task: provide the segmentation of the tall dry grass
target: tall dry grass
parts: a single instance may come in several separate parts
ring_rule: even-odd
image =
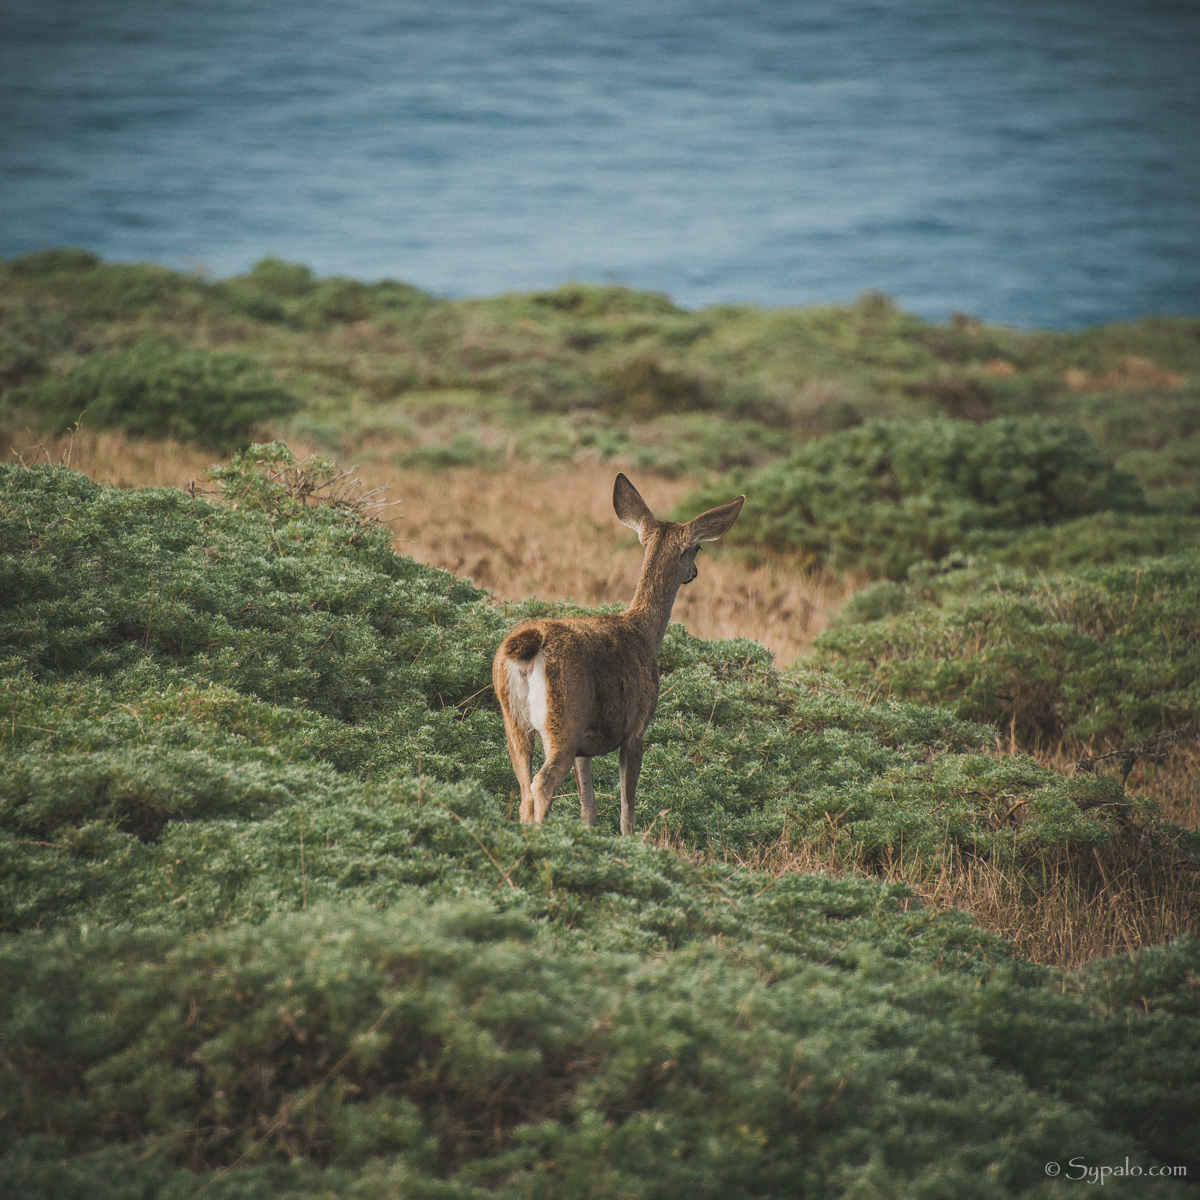
[[[383,487],[399,507],[391,523],[398,552],[467,577],[504,599],[570,600],[591,606],[631,599],[642,555],[634,534],[617,523],[611,500],[615,467],[590,462],[547,468],[519,462],[495,471],[465,468],[419,470],[398,468],[377,445],[356,471],[367,488]],[[805,652],[853,588],[853,581],[820,572],[804,573],[776,559],[750,564],[713,544],[699,557],[699,578],[680,593],[673,616],[702,638],[748,637],[765,644],[785,666]],[[133,439],[116,432],[81,430],[73,437],[40,438],[33,434],[9,433],[4,458],[67,463],[99,480],[126,486],[184,486],[203,481],[215,455],[176,442]],[[653,511],[665,515],[695,484],[647,473],[635,480]],[[293,442],[292,449],[302,458],[314,448]]]
[[[71,466],[97,480],[123,487],[167,487],[186,488],[190,482],[204,480],[206,470],[216,461],[213,453],[174,441],[133,439],[117,431],[99,431],[80,427],[75,433],[53,436],[39,435],[27,430],[0,431],[0,461],[16,461],[26,466],[47,463]]]
[[[1181,731],[1185,735],[1167,743],[1161,754],[1135,760],[1123,782],[1127,795],[1157,803],[1166,819],[1187,828],[1200,829],[1200,743],[1195,734]],[[1034,749],[1031,755],[1051,769],[1063,774],[1074,774],[1083,755],[1080,746],[1063,743],[1051,749]],[[1099,768],[1120,778],[1123,773],[1123,764],[1118,761],[1107,764],[1098,764]],[[996,752],[1006,754],[1021,752],[1009,739],[1001,739]]]
[[[1135,952],[1141,947],[1165,943],[1185,934],[1200,936],[1200,876],[1190,865],[1156,855],[1152,865],[1134,841],[1099,852],[1057,855],[1002,863],[959,857],[931,873],[927,863],[908,862],[901,854],[872,865],[869,872],[825,846],[792,842],[786,832],[778,841],[749,853],[729,856],[686,848],[671,837],[649,833],[649,841],[701,862],[721,861],[776,876],[804,873],[880,878],[905,884],[915,893],[911,903],[944,911],[969,911],[983,928],[1010,941],[1019,957],[1069,970],[1096,958]]]
[[[504,598],[568,599],[591,606],[632,598],[642,557],[635,535],[617,522],[611,500],[615,468],[606,464],[585,463],[551,472],[520,464],[492,473],[460,468],[435,473],[408,473],[396,481],[390,494],[403,497],[404,511],[397,528],[399,548],[416,558],[468,577]],[[823,573],[802,573],[781,561],[769,560],[751,564],[712,545],[698,559],[699,577],[679,594],[673,616],[700,638],[750,637],[769,647],[783,664],[793,663],[811,644],[852,589],[850,581]],[[653,510],[663,516],[695,485],[684,481],[645,474],[635,481]]]

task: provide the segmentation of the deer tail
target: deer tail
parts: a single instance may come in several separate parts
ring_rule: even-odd
[[[536,627],[517,628],[507,636],[503,644],[503,650],[506,657],[519,661],[527,661],[533,659],[543,646],[543,632]]]

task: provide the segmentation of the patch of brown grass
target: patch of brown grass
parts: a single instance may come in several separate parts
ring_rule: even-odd
[[[39,435],[26,430],[0,431],[0,461],[18,461],[26,466],[47,463],[71,466],[95,479],[124,487],[167,487],[186,488],[190,482],[204,479],[206,470],[214,463],[214,453],[174,441],[133,439],[117,431],[97,431],[82,427],[76,433],[53,436]]]
[[[1134,798],[1152,801],[1160,807],[1161,815],[1167,820],[1191,829],[1200,828],[1200,743],[1195,736],[1187,736],[1168,744],[1161,755],[1147,759],[1140,758],[1134,762],[1124,783],[1125,793]],[[1059,774],[1071,774],[1076,771],[1082,752],[1079,747],[1061,745],[1052,751],[1033,751],[1031,755]],[[1124,764],[1117,762],[1110,765],[1097,764],[1098,769],[1121,777]]]
[[[390,521],[398,552],[467,577],[504,599],[570,600],[589,606],[630,600],[635,588],[642,554],[635,535],[616,521],[611,498],[616,466],[591,462],[549,467],[518,463],[493,471],[466,467],[422,470],[398,468],[378,446],[354,472],[368,489],[385,488],[388,499],[399,503],[399,515]],[[853,581],[822,573],[802,573],[783,561],[770,559],[751,564],[713,544],[699,558],[700,577],[680,593],[673,615],[702,638],[748,637],[767,645],[786,666],[801,656],[853,588]],[[133,439],[120,433],[83,430],[51,439],[28,433],[9,433],[3,457],[22,461],[67,463],[99,480],[126,486],[186,486],[203,481],[215,455],[176,442]],[[652,509],[663,516],[695,485],[693,481],[644,473],[635,480]],[[293,442],[292,449],[301,459],[316,448]]]
[[[436,473],[405,473],[391,493],[405,498],[397,548],[417,558],[466,576],[505,599],[536,597],[592,605],[628,601],[633,595],[642,555],[634,534],[616,522],[611,499],[615,467],[606,464],[586,463],[550,471],[519,464],[491,473],[461,467]],[[777,559],[750,563],[715,546],[706,546],[698,561],[699,578],[679,594],[673,616],[702,638],[748,637],[763,643],[785,664],[798,659],[853,588],[847,580],[821,573],[804,574]],[[667,514],[695,483],[640,473],[635,481],[655,513]]]
[[[995,743],[984,751],[1002,757],[1025,753],[1058,774],[1070,776],[1083,770],[1112,775],[1121,780],[1123,789],[1131,799],[1148,801],[1157,806],[1162,819],[1192,829],[1200,829],[1200,732],[1194,724],[1106,753],[1096,751],[1075,741],[1063,740],[1052,746],[1024,746],[1011,734],[997,735]],[[1130,752],[1131,762],[1122,761],[1126,752]]]
[[[1079,368],[1068,368],[1064,373],[1064,379],[1069,389],[1074,392],[1087,392],[1141,389],[1158,386],[1177,387],[1184,381],[1185,377],[1177,373],[1166,370],[1149,358],[1133,355],[1126,355],[1118,366],[1101,373],[1091,373]]]
[[[1139,947],[1166,943],[1188,932],[1200,937],[1200,875],[1188,865],[1157,854],[1151,867],[1134,840],[1102,850],[1003,864],[961,856],[930,873],[926,864],[910,864],[898,856],[880,863],[871,872],[826,848],[804,843],[793,845],[786,832],[777,842],[751,853],[731,857],[687,850],[668,836],[650,839],[701,862],[723,861],[775,876],[802,873],[881,878],[906,884],[915,894],[910,904],[970,912],[983,928],[1008,940],[1022,958],[1065,969],[1074,969],[1095,958],[1135,952]]]

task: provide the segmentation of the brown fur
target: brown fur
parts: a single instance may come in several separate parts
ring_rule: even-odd
[[[717,539],[733,525],[745,499],[741,497],[682,524],[657,520],[628,479],[619,473],[614,486],[613,506],[621,522],[636,530],[645,552],[637,590],[629,607],[621,614],[586,618],[532,620],[517,627],[503,640],[493,662],[493,683],[503,711],[508,749],[521,792],[521,821],[540,823],[548,814],[555,791],[575,766],[583,821],[592,826],[597,818],[590,758],[620,749],[621,833],[633,832],[636,785],[642,758],[643,734],[656,708],[659,686],[657,655],[679,587],[696,578],[695,557],[701,542]],[[537,738],[541,738],[546,760],[535,778],[532,774],[532,758]]]

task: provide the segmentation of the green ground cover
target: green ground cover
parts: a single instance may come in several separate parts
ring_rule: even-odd
[[[0,467],[0,1193],[33,1197],[254,1196],[1071,1196],[1071,1160],[1143,1171],[1106,1179],[1106,1195],[1176,1195],[1179,1185],[1147,1174],[1153,1164],[1200,1170],[1200,951],[1190,938],[1065,973],[1027,963],[961,913],[931,914],[898,885],[864,878],[755,874],[617,836],[616,758],[596,762],[600,828],[583,829],[567,794],[543,829],[523,829],[489,676],[491,653],[514,620],[566,607],[498,604],[468,582],[401,557],[353,504],[306,507],[257,468],[288,453],[276,445],[238,456],[213,475],[238,506],[165,490],[118,491],[61,468]],[[1039,869],[1195,871],[1200,844],[1124,793],[1118,773],[1062,777],[1026,757],[983,753],[999,729],[1031,747],[1067,742],[1100,750],[1194,735],[1200,571],[1200,321],[1180,317],[1057,334],[918,320],[875,293],[843,308],[682,310],[658,294],[576,283],[542,293],[448,302],[402,283],[327,279],[274,259],[223,282],[61,249],[0,264],[0,430],[111,427],[229,450],[262,433],[311,438],[336,454],[378,443],[400,462],[431,466],[594,456],[686,474],[722,498],[744,487],[743,548],[873,576],[802,668],[782,674],[754,642],[701,642],[674,625],[662,647],[663,693],[645,757],[639,820],[676,847],[731,861],[786,841],[866,872],[902,860],[911,879],[993,863],[1035,887]]]
[[[1191,939],[1065,973],[1024,963],[965,916],[914,908],[898,884],[699,865],[641,840],[616,838],[615,762],[598,761],[599,829],[584,830],[567,795],[541,830],[521,828],[488,671],[493,649],[512,620],[548,605],[499,606],[467,582],[393,554],[385,533],[334,507],[303,508],[267,484],[245,491],[252,454],[225,473],[239,508],[167,490],[118,491],[61,468],[0,467],[0,1184],[6,1194],[40,1196],[634,1196],[1069,1195],[1078,1184],[1046,1175],[1046,1162],[1197,1168],[1194,1131],[1200,1118],[1200,951]],[[790,835],[865,865],[899,852],[933,870],[962,858],[1029,860],[1064,852],[1103,856],[1135,835],[1145,855],[1195,862],[1194,842],[1128,800],[1112,777],[1064,779],[1028,759],[980,755],[987,731],[939,709],[900,702],[866,704],[826,675],[781,676],[753,642],[700,642],[674,626],[663,648],[663,696],[644,762],[641,816],[685,845],[744,851]],[[1109,1195],[1176,1195],[1179,1185],[1147,1176],[1107,1180]]]
[[[818,661],[841,676],[896,696],[949,706],[958,715],[1014,730],[1025,744],[1054,745],[1065,738],[1076,744],[1127,745],[1194,728],[1200,709],[1200,555],[1189,552],[1161,558],[1145,558],[1048,577],[1004,569],[951,572],[905,588],[885,586],[859,594],[839,627],[818,639]]]

